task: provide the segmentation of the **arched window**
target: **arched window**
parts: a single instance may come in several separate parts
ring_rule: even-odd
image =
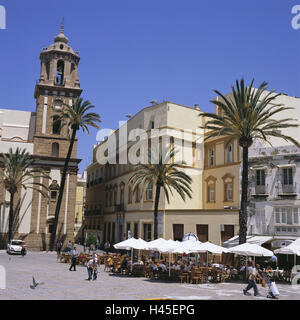
[[[153,185],[151,184],[150,183],[147,187],[145,196],[145,200],[148,201],[152,201],[153,199]]]
[[[62,85],[63,84],[64,76],[64,62],[63,60],[59,60],[57,64],[56,80],[56,84]]]
[[[52,146],[52,154],[51,152],[52,157],[59,157],[59,144],[57,143],[53,143]]]
[[[210,176],[204,180],[206,180],[207,187],[207,191],[206,189],[207,194],[206,201],[209,203],[215,203],[216,201],[216,178],[212,176]]]
[[[61,121],[60,121],[58,116],[54,116],[53,119],[52,133],[55,134],[60,134],[61,128]]]

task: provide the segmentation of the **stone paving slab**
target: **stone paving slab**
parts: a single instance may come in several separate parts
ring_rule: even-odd
[[[150,280],[140,277],[116,276],[103,271],[104,267],[100,267],[97,281],[87,281],[87,271],[85,267],[77,266],[77,272],[69,271],[69,264],[61,263],[56,261],[56,253],[34,252],[29,252],[25,257],[9,255],[4,251],[0,251],[0,265],[4,266],[6,270],[6,289],[0,291],[0,300],[133,300],[167,298],[178,300],[186,299],[191,300],[271,300],[267,298],[268,289],[258,285],[261,297],[253,297],[253,291],[251,290],[252,296],[244,296],[241,290],[247,286],[243,283],[225,283],[211,284],[213,283],[194,285]],[[280,293],[279,300],[300,300],[300,285],[294,287],[288,284],[276,284]],[[34,290],[29,287],[32,282],[32,276],[34,276],[37,282],[44,282],[44,284],[39,286]]]

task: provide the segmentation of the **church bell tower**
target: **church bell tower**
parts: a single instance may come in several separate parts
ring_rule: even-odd
[[[63,127],[58,123],[54,123],[55,110],[63,107],[63,104],[72,104],[72,99],[80,96],[81,92],[78,73],[78,66],[80,59],[78,52],[75,53],[72,48],[68,45],[69,40],[64,33],[64,23],[62,23],[59,35],[55,37],[53,44],[43,50],[40,55],[41,65],[41,69],[40,78],[36,84],[34,96],[36,100],[36,123],[34,141],[34,153],[42,156],[60,158],[65,158],[67,153],[69,140],[69,133],[67,127]],[[77,145],[74,145],[72,157],[76,158],[76,153]]]
[[[41,65],[40,77],[35,87],[36,111],[35,131],[33,140],[34,146],[33,154],[36,161],[36,166],[43,169],[52,179],[40,178],[35,182],[43,183],[49,187],[49,198],[43,197],[34,190],[33,197],[31,223],[31,234],[28,240],[33,248],[40,248],[49,242],[53,227],[58,192],[64,165],[70,143],[70,133],[67,125],[63,126],[59,121],[55,121],[56,110],[63,108],[67,105],[72,105],[73,99],[79,97],[82,92],[79,81],[78,71],[78,67],[80,59],[78,52],[75,53],[69,45],[69,41],[64,32],[64,23],[62,23],[60,32],[55,38],[53,44],[43,50],[40,55]],[[74,241],[74,228],[76,193],[77,177],[79,159],[77,159],[77,138],[74,144],[72,153],[67,172],[66,181],[57,229],[59,236],[62,241]]]

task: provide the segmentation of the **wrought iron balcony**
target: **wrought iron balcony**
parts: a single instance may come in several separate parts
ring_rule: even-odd
[[[279,183],[278,186],[278,196],[296,196],[297,194],[297,185],[296,183],[290,184],[285,184]]]

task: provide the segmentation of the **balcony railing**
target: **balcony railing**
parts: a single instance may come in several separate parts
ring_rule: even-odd
[[[252,189],[252,195],[255,196],[268,196],[268,185],[257,185],[253,188]]]
[[[280,182],[278,184],[278,196],[293,196],[297,195],[297,185],[296,183],[290,184],[284,184]]]

